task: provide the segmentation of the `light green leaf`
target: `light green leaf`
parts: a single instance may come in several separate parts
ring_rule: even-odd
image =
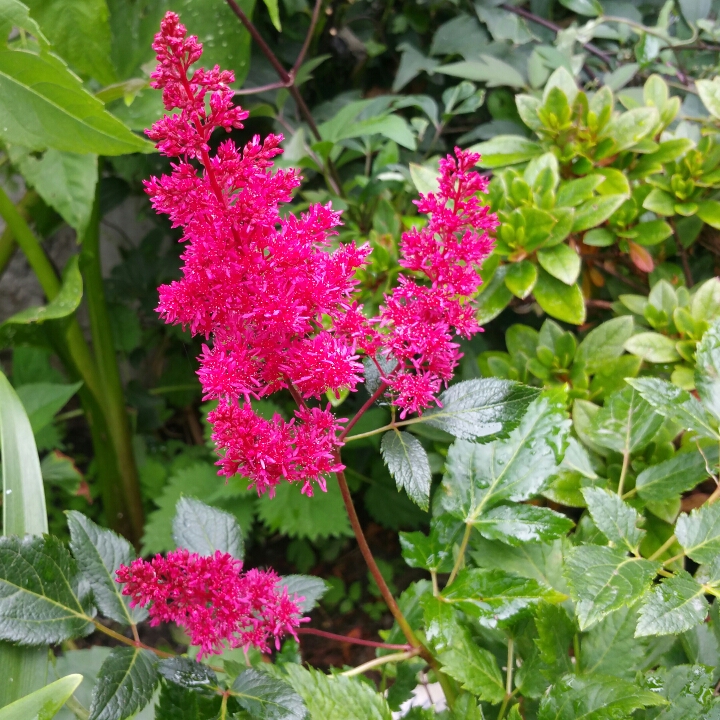
[[[432,475],[426,451],[418,439],[409,433],[392,430],[383,435],[381,443],[381,453],[391,475],[395,479],[398,489],[405,489],[409,497],[422,509],[427,510],[429,505],[429,496],[432,479]]]
[[[660,243],[672,235],[672,229],[668,223],[662,220],[650,220],[652,221],[641,222],[633,228],[638,234],[633,238],[633,242],[643,246],[652,246]]]
[[[173,523],[173,539],[178,547],[187,549],[191,552],[204,556],[214,555],[216,551],[227,553],[240,560],[244,558],[244,544],[241,530],[234,516],[227,512],[210,506],[194,498],[182,497],[178,502]]]
[[[564,571],[573,598],[577,603],[576,609],[581,630],[588,628],[613,611],[625,606],[630,606],[647,591],[661,564],[640,558],[629,557],[622,550],[594,545],[584,545],[574,548],[569,554]]]
[[[704,621],[708,613],[709,605],[704,596],[704,588],[684,570],[669,578],[663,578],[662,582],[656,586],[639,608],[640,616],[636,631],[636,637],[659,635],[679,634]]]
[[[521,136],[499,135],[488,141],[471,146],[470,151],[480,153],[482,157],[478,165],[485,168],[495,168],[525,162],[543,153],[543,147],[538,143]]]
[[[389,139],[410,150],[415,150],[417,146],[416,139],[408,122],[399,115],[390,114],[378,117],[373,117],[350,123],[339,131],[334,139],[337,141],[378,134]]]
[[[28,645],[52,644],[88,634],[94,627],[88,619],[93,611],[90,590],[81,580],[75,562],[60,541],[51,536],[41,537],[26,536],[24,540],[17,537],[0,537],[0,638]]]
[[[704,449],[702,454],[699,450],[679,453],[668,460],[645,468],[638,476],[636,480],[636,486],[639,496],[647,502],[663,502],[677,498],[683,493],[692,489],[710,476],[709,468],[713,468],[718,462],[718,451],[716,447]]]
[[[615,153],[631,147],[650,134],[659,122],[660,118],[657,108],[651,107],[641,107],[629,110],[620,114],[611,120],[605,128],[602,135],[611,138],[615,144]]]
[[[720,81],[716,78],[712,80],[697,80],[696,85],[700,98],[707,109],[713,117],[720,118]]]
[[[436,72],[477,82],[481,82],[490,87],[506,86],[518,88],[525,88],[525,81],[522,75],[512,66],[495,57],[485,54],[474,55],[473,60],[452,63],[434,68]]]
[[[646,198],[643,203],[643,208],[662,216],[673,216],[675,213],[675,204],[674,197],[667,192],[658,188],[653,188]]]
[[[441,393],[438,398],[438,407],[430,409],[423,414],[422,421],[462,439],[484,438],[504,434],[517,427],[530,404],[539,394],[539,390],[512,381],[494,378],[484,378],[457,382]]]
[[[263,672],[250,668],[241,673],[232,685],[231,692],[243,709],[249,712],[252,717],[259,717],[265,720],[303,720],[306,716],[306,708],[302,698],[288,683]]]
[[[162,677],[173,683],[189,689],[208,689],[219,685],[216,673],[205,664],[189,658],[176,656],[162,660],[158,663],[157,670]]]
[[[693,296],[691,306],[691,313],[694,319],[710,322],[720,316],[720,279],[713,277],[698,286]]]
[[[121,565],[129,566],[135,558],[135,554],[129,542],[112,531],[98,526],[81,513],[76,511],[67,511],[68,527],[71,535],[70,546],[79,569],[92,588],[94,595],[94,600],[102,614],[124,625],[136,624],[147,618],[147,611],[141,607],[129,608],[129,599],[120,594],[122,587],[116,580],[115,574]]]
[[[485,537],[491,540],[499,540],[509,545],[517,546],[528,542],[549,541],[566,535],[574,524],[569,518],[548,508],[521,504],[517,505],[503,505],[492,509],[478,518],[472,525]]]
[[[38,432],[52,422],[53,418],[57,412],[62,409],[81,387],[82,382],[72,384],[38,383],[23,385],[17,388],[17,394],[26,410],[34,433]]]
[[[572,74],[564,66],[560,66],[551,74],[545,86],[543,93],[543,103],[547,102],[550,93],[553,88],[559,88],[563,93],[567,99],[569,105],[573,105],[578,93],[578,89],[576,81]]]
[[[89,720],[124,720],[134,715],[149,703],[158,681],[157,658],[147,650],[131,647],[118,647],[113,649],[101,667],[98,676],[98,680],[93,691],[90,709]]]
[[[0,4],[0,42],[4,46],[7,44],[8,38],[13,28],[26,31],[36,39],[43,50],[47,49],[49,42],[35,20],[30,17],[27,5],[17,0],[3,0]]]
[[[699,563],[711,563],[720,553],[720,504],[707,505],[707,504],[687,514],[681,514],[677,521],[675,530],[678,540],[684,549],[687,556]]]
[[[603,10],[602,6],[598,0],[560,0],[560,4],[566,7],[576,13],[587,16],[595,17],[601,14]]]
[[[593,197],[579,205],[576,209],[572,231],[577,232],[591,229],[600,225],[606,221],[626,200],[627,196],[623,194],[612,194]]]
[[[515,95],[515,100],[519,116],[525,125],[536,131],[542,129],[542,123],[538,116],[538,110],[543,106],[539,99],[529,95],[521,94]]]
[[[567,285],[571,285],[575,283],[579,275],[581,267],[581,261],[580,256],[568,245],[564,244],[560,244],[548,249],[540,249],[537,253],[537,257],[540,264],[550,275],[560,280]]]
[[[278,32],[282,32],[282,29],[279,12],[278,0],[263,0],[268,10],[273,25]]]
[[[584,177],[570,180],[564,180],[561,182],[558,190],[556,202],[558,206],[569,207],[576,207],[591,199],[597,187],[604,182],[604,177],[597,174],[591,174]]]
[[[48,54],[36,55],[26,50],[0,52],[0,139],[8,143],[21,145],[34,150],[41,150],[49,147],[68,152],[110,155],[152,151],[152,145],[134,134],[105,110],[102,103],[85,90],[79,81],[58,58]]]
[[[523,299],[531,293],[537,281],[537,268],[532,262],[525,260],[506,265],[505,283],[508,289],[518,298]]]
[[[593,372],[609,362],[623,355],[625,342],[631,337],[634,327],[632,316],[621,316],[604,322],[589,332],[578,346],[574,360],[584,362],[588,372]]]
[[[600,531],[607,537],[609,541],[631,552],[636,551],[646,531],[637,528],[641,517],[637,511],[625,502],[616,494],[602,488],[584,488],[582,492],[593,521]]]
[[[414,163],[409,163],[409,169],[411,178],[415,187],[418,192],[425,195],[438,192],[438,182],[440,175],[436,168],[430,168]]]
[[[576,325],[584,323],[586,315],[585,302],[580,287],[576,284],[568,285],[552,276],[541,269],[533,293],[536,300],[542,309],[554,318]]]
[[[715,322],[705,334],[698,345],[696,353],[695,385],[701,400],[706,409],[718,420],[720,420],[720,322]]]
[[[70,697],[83,680],[82,675],[74,674],[62,678],[25,696],[11,704],[0,709],[0,720],[51,720]]]

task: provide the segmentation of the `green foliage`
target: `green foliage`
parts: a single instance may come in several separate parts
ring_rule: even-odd
[[[83,679],[81,675],[74,674],[64,677],[0,709],[0,720],[51,720],[65,703]]]
[[[177,546],[205,556],[212,555],[217,551],[228,553],[239,560],[244,558],[244,545],[241,531],[235,518],[229,513],[213,508],[193,498],[182,497],[177,504],[173,525],[173,538]]]

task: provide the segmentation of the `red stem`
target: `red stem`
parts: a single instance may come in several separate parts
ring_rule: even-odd
[[[345,643],[348,643],[377,648],[397,650],[408,650],[412,647],[407,644],[392,644],[361,639],[337,634],[311,628],[300,628],[295,631],[300,635],[313,635]]]
[[[338,440],[343,441],[350,431],[364,414],[384,392],[389,385],[383,381],[375,392],[364,404],[346,426],[340,435]]]
[[[301,50],[298,56],[291,72],[294,79],[294,77],[299,69],[309,48],[319,17],[320,11],[322,4],[322,0],[316,0],[311,19],[311,22],[308,30]]]

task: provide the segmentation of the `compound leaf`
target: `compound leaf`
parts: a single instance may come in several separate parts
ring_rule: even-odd
[[[429,499],[432,475],[427,454],[424,448],[418,439],[408,433],[392,430],[384,434],[381,443],[381,453],[390,473],[395,480],[398,489],[405,489],[409,497],[422,509],[427,510],[429,505]]]
[[[640,618],[637,625],[636,636],[679,634],[704,621],[708,613],[709,605],[704,596],[704,588],[685,571],[681,571],[670,578],[664,578],[660,584],[655,587],[642,604],[639,610]]]
[[[244,556],[244,545],[241,531],[235,517],[229,513],[206,504],[194,498],[182,497],[177,504],[175,517],[173,521],[173,537],[177,546],[203,556],[213,555],[217,551],[228,553],[234,557],[242,560]]]

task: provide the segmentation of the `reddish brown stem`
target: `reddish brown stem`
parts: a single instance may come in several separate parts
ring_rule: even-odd
[[[386,390],[388,386],[386,382],[381,382],[380,386],[364,404],[346,426],[340,435],[338,440],[343,441],[350,431],[364,414]]]
[[[320,11],[322,4],[322,0],[316,0],[311,19],[311,22],[304,41],[303,45],[294,65],[291,73],[294,77],[301,66],[305,56],[309,48],[319,17]]]
[[[281,81],[277,82],[255,87],[238,89],[233,92],[235,96],[257,94],[264,92],[282,88],[288,88],[288,83]]]
[[[407,644],[392,644],[362,639],[337,634],[311,628],[301,628],[296,631],[299,635],[312,635],[338,641],[339,642],[348,643],[384,649],[399,650],[408,650],[412,647]]]

